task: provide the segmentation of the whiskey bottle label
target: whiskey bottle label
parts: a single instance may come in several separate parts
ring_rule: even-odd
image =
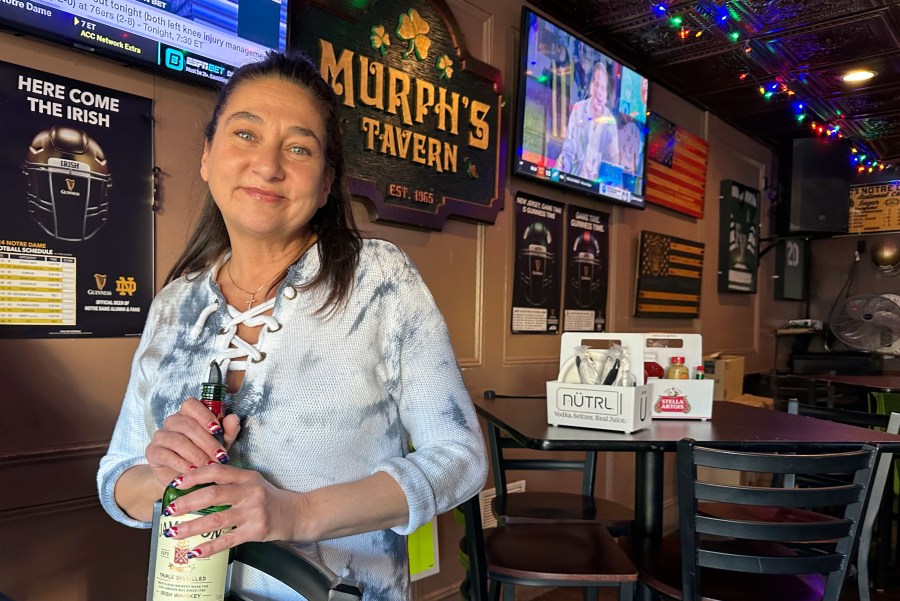
[[[163,532],[166,528],[201,517],[204,514],[195,513],[171,518],[162,517],[157,534],[157,551],[154,575],[153,601],[179,601],[183,600],[224,601],[228,577],[228,552],[220,552],[208,557],[198,557],[188,560],[187,553],[202,543],[220,536],[227,531],[212,532],[179,540],[164,537]]]

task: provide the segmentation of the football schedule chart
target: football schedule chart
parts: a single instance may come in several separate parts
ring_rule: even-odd
[[[76,276],[77,266],[75,257],[55,256],[0,251],[0,325],[26,325],[63,326],[76,324]]]

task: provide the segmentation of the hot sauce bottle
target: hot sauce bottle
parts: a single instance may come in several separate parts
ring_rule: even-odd
[[[657,354],[654,352],[644,352],[644,383],[646,384],[650,378],[665,378],[665,372],[662,366],[657,361]]]

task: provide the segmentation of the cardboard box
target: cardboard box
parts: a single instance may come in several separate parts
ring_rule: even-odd
[[[712,396],[716,400],[731,400],[740,397],[743,393],[744,365],[744,357],[736,355],[711,355],[704,357],[705,378],[712,379],[715,383]]]
[[[654,419],[708,419],[712,417],[714,381],[704,379],[671,379],[661,378],[648,381],[651,391],[651,414]],[[659,364],[665,368],[674,356],[683,356],[691,377],[696,376],[696,367],[702,363],[702,336],[697,334],[647,333],[643,335],[645,351],[655,353]]]
[[[610,345],[617,344],[623,347],[632,361],[631,370],[640,383],[643,379],[643,337],[639,334],[575,333],[564,333],[561,338],[560,371],[557,380],[547,382],[547,423],[556,426],[572,426],[629,433],[646,428],[650,423],[650,388],[644,385],[636,386],[609,386],[581,384],[575,361],[575,346],[585,345],[590,348],[589,353],[596,362],[602,365],[608,356]]]
[[[756,407],[770,409],[774,409],[774,402],[773,398],[760,396],[749,394],[742,394],[737,397],[730,400],[730,402],[734,402]]]

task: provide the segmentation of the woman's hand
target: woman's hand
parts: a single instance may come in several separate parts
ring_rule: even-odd
[[[228,461],[227,449],[236,438],[240,429],[239,418],[235,415],[227,415],[220,421],[198,400],[189,397],[178,412],[166,418],[161,428],[155,432],[144,453],[155,477],[161,485],[166,486],[178,475],[205,465],[210,461],[224,463]],[[215,434],[223,431],[224,445],[216,439]]]
[[[175,517],[213,506],[229,505],[228,509],[203,516],[180,524],[167,530],[165,534],[175,539],[183,539],[196,535],[210,532],[223,531],[222,535],[192,549],[190,557],[208,556],[249,541],[296,540],[294,529],[296,517],[301,514],[301,506],[304,502],[304,495],[279,489],[264,479],[259,472],[222,465],[216,463],[192,470],[179,477],[177,488],[184,490],[200,484],[215,483],[178,498],[164,509],[164,514]]]

